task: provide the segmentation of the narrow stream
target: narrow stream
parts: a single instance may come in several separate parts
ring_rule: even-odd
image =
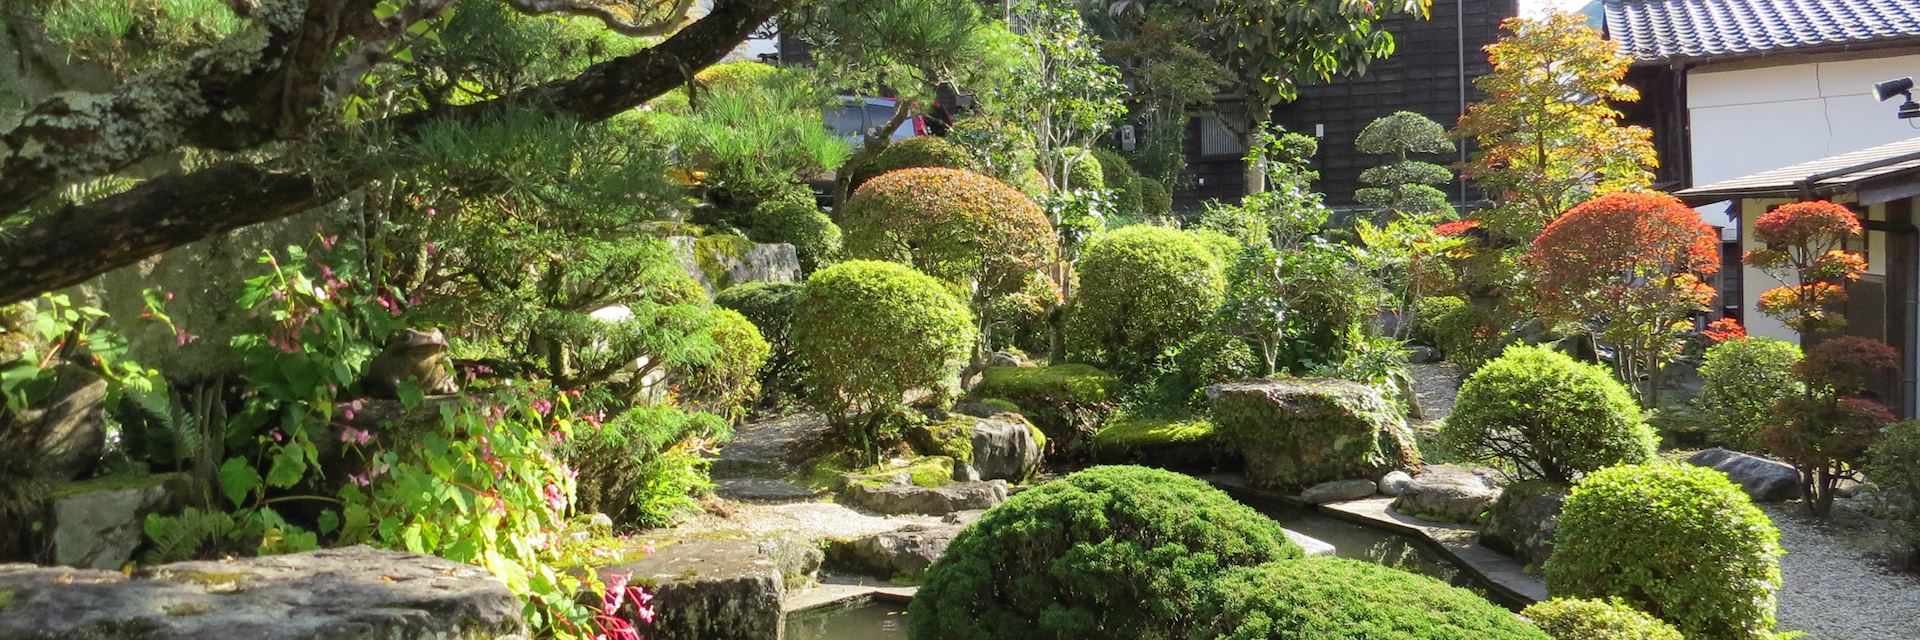
[[[1463,571],[1448,558],[1409,537],[1362,526],[1300,507],[1254,504],[1258,508],[1288,529],[1332,544],[1337,556],[1380,564],[1432,577],[1487,595],[1487,590],[1469,573]],[[868,602],[789,615],[785,636],[790,640],[904,640],[906,636],[905,605]]]

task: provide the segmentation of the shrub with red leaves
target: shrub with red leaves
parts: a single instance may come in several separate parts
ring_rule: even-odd
[[[1844,326],[1844,318],[1836,310],[1846,299],[1843,283],[1859,279],[1867,264],[1861,255],[1843,250],[1847,241],[1861,236],[1862,230],[1858,217],[1843,205],[1825,201],[1811,201],[1783,205],[1761,216],[1754,226],[1755,238],[1766,244],[1766,248],[1747,251],[1743,261],[1788,285],[1762,292],[1758,309],[1783,321],[1788,327],[1800,332],[1815,332]]]
[[[1614,345],[1620,354],[1614,370],[1643,403],[1652,403],[1661,367],[1679,351],[1682,323],[1690,313],[1705,310],[1716,294],[1705,278],[1718,271],[1719,235],[1692,210],[1668,194],[1626,192],[1603,195],[1574,207],[1549,224],[1535,241],[1524,263],[1533,277],[1539,313],[1546,317],[1585,323]]]
[[[1894,421],[1896,417],[1879,402],[1860,396],[1875,377],[1897,368],[1898,352],[1888,344],[1871,338],[1846,336],[1827,339],[1811,349],[1795,370],[1806,383],[1807,394],[1782,401],[1774,410],[1783,422],[1762,432],[1760,440],[1769,451],[1794,465],[1801,472],[1803,496],[1810,511],[1817,516],[1827,516],[1839,482],[1856,476],[1858,466],[1884,426]]]

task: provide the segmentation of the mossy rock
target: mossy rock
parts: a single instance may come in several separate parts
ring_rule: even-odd
[[[947,419],[912,425],[905,430],[905,438],[915,452],[925,456],[944,456],[960,463],[972,462],[972,428],[975,420],[968,416],[954,416]]]
[[[931,488],[945,486],[953,482],[955,465],[955,459],[945,456],[926,456],[898,463],[890,461],[841,475],[842,485],[879,486],[905,484]]]
[[[1230,456],[1231,450],[1217,432],[1217,424],[1203,416],[1166,417],[1123,415],[1110,420],[1090,438],[1090,450],[1095,461],[1104,464],[1134,464],[1170,468],[1217,468]]]
[[[1421,461],[1413,432],[1396,406],[1387,401],[1379,390],[1357,382],[1320,378],[1274,378],[1214,385],[1206,390],[1220,434],[1244,455],[1247,479],[1256,487],[1296,489],[1326,481],[1374,476],[1389,470],[1407,468]]]
[[[1044,434],[1050,454],[1064,452],[1093,430],[1111,414],[1124,387],[1116,376],[1087,364],[1066,364],[1046,367],[991,367],[983,373],[981,382],[973,390],[977,396],[1000,399],[1012,403]]]

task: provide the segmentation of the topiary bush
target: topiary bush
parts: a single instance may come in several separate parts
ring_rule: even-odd
[[[1623,465],[1593,472],[1574,487],[1565,504],[1558,526],[1555,550],[1544,566],[1549,591],[1554,597],[1618,598],[1671,624],[1693,640],[1758,640],[1769,638],[1775,623],[1775,600],[1781,584],[1779,533],[1764,513],[1723,472],[1690,465]]]
[[[1138,225],[1120,228],[1095,237],[1085,249],[1078,266],[1081,281],[1069,308],[1066,329],[1068,357],[1098,365],[1127,379],[1139,380],[1162,352],[1204,328],[1225,299],[1224,264],[1206,244],[1192,234],[1165,227]]]
[[[1055,240],[1052,224],[1038,205],[1005,183],[971,171],[936,168],[898,170],[870,181],[852,196],[840,214],[847,234],[846,245],[849,256],[911,264],[923,272],[985,295],[1019,291],[1027,276],[1052,259]]]
[[[894,171],[912,168],[940,168],[974,170],[976,165],[971,153],[964,148],[938,136],[920,135],[889,143],[880,153],[859,164],[853,186],[858,187],[870,180]]]
[[[843,247],[843,231],[817,205],[810,189],[803,189],[757,203],[748,216],[748,237],[757,242],[786,243],[794,245],[803,272],[809,273],[838,259]]]
[[[1215,331],[1206,331],[1188,338],[1162,353],[1156,362],[1151,385],[1146,391],[1150,402],[1163,406],[1202,408],[1208,403],[1203,390],[1210,385],[1249,378],[1257,374],[1260,362],[1244,341]]]
[[[736,423],[744,417],[761,392],[759,373],[771,355],[771,347],[751,321],[737,311],[721,308],[713,310],[715,323],[710,333],[719,351],[710,362],[689,368],[678,376],[678,396],[681,404],[695,410],[713,413]]]
[[[961,532],[930,568],[909,610],[909,637],[920,640],[1020,638],[1109,639],[1120,629],[1130,638],[1181,638],[1199,622],[1193,607],[1202,589],[1225,569],[1300,558],[1302,553],[1277,523],[1201,481],[1181,474],[1130,466],[1099,466],[1080,471],[1015,495]]]
[[[1295,489],[1326,481],[1374,476],[1389,469],[1407,469],[1421,460],[1413,434],[1396,406],[1386,400],[1380,390],[1358,382],[1320,378],[1276,378],[1213,385],[1205,391],[1211,399],[1212,416],[1222,435],[1244,456],[1248,482],[1259,487]]]
[[[1095,152],[1085,152],[1079,147],[1066,147],[1057,151],[1064,157],[1078,157],[1068,168],[1067,184],[1065,188],[1079,190],[1100,190],[1108,188],[1102,163]]]
[[[902,264],[854,259],[824,269],[810,276],[795,306],[790,335],[795,354],[805,371],[815,407],[842,424],[851,416],[898,405],[909,390],[937,387],[952,382],[975,340],[975,330],[967,307],[943,283]]]
[[[1439,433],[1444,448],[1467,460],[1500,465],[1518,479],[1543,479],[1564,484],[1584,474],[1612,465],[1647,462],[1654,454],[1658,439],[1625,387],[1601,366],[1578,362],[1566,355],[1540,346],[1513,346],[1469,376],[1456,398],[1454,410]]]
[[[1131,188],[1138,193],[1142,208],[1142,215],[1147,220],[1154,220],[1169,217],[1172,213],[1173,200],[1171,191],[1160,181],[1143,176],[1135,181]]]
[[[1678,630],[1666,623],[1617,600],[1607,601],[1583,599],[1557,598],[1529,606],[1521,612],[1522,616],[1544,631],[1554,640],[1685,640]]]
[[[1782,400],[1799,394],[1803,387],[1793,369],[1803,358],[1802,350],[1792,342],[1762,337],[1750,337],[1723,341],[1707,348],[1700,371],[1705,383],[1693,404],[1715,421],[1708,434],[1714,443],[1751,452],[1759,447],[1758,433],[1773,422],[1773,408]]]
[[[1208,585],[1196,612],[1201,626],[1184,637],[1239,640],[1548,640],[1548,636],[1515,614],[1470,591],[1427,577],[1367,562],[1339,558],[1317,557],[1230,569]]]
[[[1456,296],[1432,296],[1421,298],[1417,303],[1414,323],[1407,333],[1408,339],[1411,343],[1441,348],[1443,340],[1444,330],[1453,328],[1445,325],[1443,320],[1467,304],[1464,299]]]
[[[1125,387],[1118,378],[1093,366],[1082,364],[1065,364],[1046,367],[993,367],[986,369],[972,392],[977,397],[1001,399],[1021,408],[1021,412],[1045,434],[1055,453],[1066,451],[1105,419],[1114,409]]]
[[[1120,153],[1110,148],[1099,147],[1092,150],[1091,155],[1099,164],[1102,174],[1102,183],[1113,193],[1113,211],[1109,214],[1110,220],[1126,223],[1136,223],[1146,220],[1145,207],[1137,182],[1144,177]]]

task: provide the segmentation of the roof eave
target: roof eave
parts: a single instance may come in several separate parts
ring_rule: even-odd
[[[1861,52],[1904,47],[1920,47],[1920,35],[1881,38],[1852,42],[1772,49],[1726,54],[1699,56],[1679,55],[1650,58],[1635,57],[1630,66],[1638,67],[1679,67],[1738,62],[1782,56],[1833,53]]]

